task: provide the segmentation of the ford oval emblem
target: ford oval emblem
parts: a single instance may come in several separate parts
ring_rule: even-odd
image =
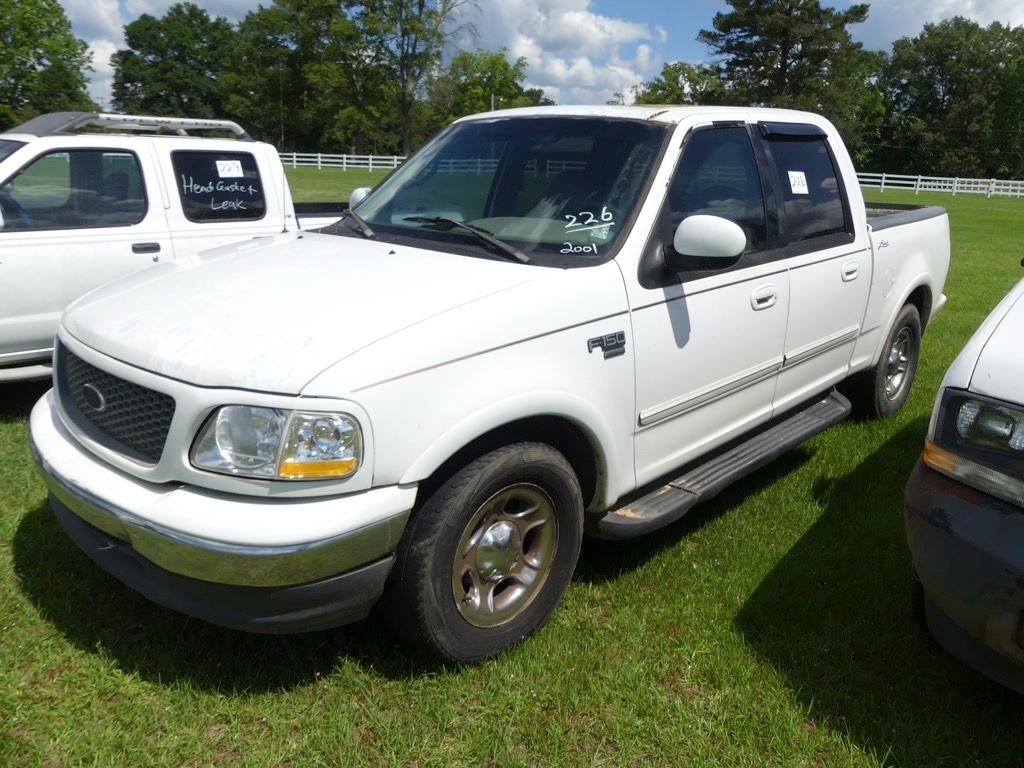
[[[100,390],[94,385],[90,383],[85,383],[81,389],[82,396],[86,403],[93,411],[100,412],[104,411],[106,407],[106,401],[104,396]]]

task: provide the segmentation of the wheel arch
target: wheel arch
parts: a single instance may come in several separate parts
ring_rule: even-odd
[[[603,508],[610,495],[609,458],[604,446],[610,445],[611,431],[594,413],[588,420],[585,407],[537,409],[525,408],[520,404],[499,403],[461,422],[443,435],[425,450],[403,475],[401,483],[418,483],[417,507],[458,469],[491,450],[514,442],[541,442],[560,450],[573,468],[581,485],[585,507],[589,510]]]

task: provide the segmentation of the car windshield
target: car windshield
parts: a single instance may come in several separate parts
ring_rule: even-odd
[[[517,117],[471,120],[451,127],[423,148],[358,205],[358,213],[379,239],[499,258],[518,252],[532,263],[556,266],[586,266],[611,257],[626,232],[669,130],[664,125],[636,120],[593,117]],[[345,219],[330,230],[340,234],[357,234]],[[472,228],[501,241],[498,247]]]

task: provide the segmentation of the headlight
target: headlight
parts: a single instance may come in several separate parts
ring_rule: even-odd
[[[341,478],[353,474],[359,467],[362,456],[362,435],[357,421],[347,414],[305,411],[290,411],[259,407],[234,405],[220,408],[208,419],[195,442],[191,455],[192,464],[199,468],[230,474],[262,478],[299,479]]]
[[[933,438],[926,443],[923,460],[929,466],[980,490],[1024,507],[1024,406],[1005,402],[955,389],[948,389],[943,392]]]

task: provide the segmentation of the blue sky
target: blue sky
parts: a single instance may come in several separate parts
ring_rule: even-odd
[[[695,62],[707,59],[707,49],[695,40],[698,30],[711,24],[714,13],[728,6],[717,0],[476,0],[475,7],[466,9],[465,17],[479,32],[475,40],[460,40],[461,47],[507,47],[513,56],[524,56],[528,63],[528,85],[542,88],[560,103],[603,103],[617,90],[628,97],[633,86],[656,75],[664,63],[676,60]],[[873,49],[886,49],[899,37],[917,34],[925,24],[961,14],[984,24],[999,21],[1016,25],[1024,24],[1024,0],[874,0],[868,21],[850,29],[856,39]],[[88,42],[93,52],[92,94],[104,105],[109,100],[111,72],[108,59],[123,43],[122,26],[145,12],[160,16],[175,0],[62,0],[76,34]],[[259,5],[259,0],[195,0],[203,9],[236,21]],[[849,2],[833,2],[834,7],[848,7]]]

